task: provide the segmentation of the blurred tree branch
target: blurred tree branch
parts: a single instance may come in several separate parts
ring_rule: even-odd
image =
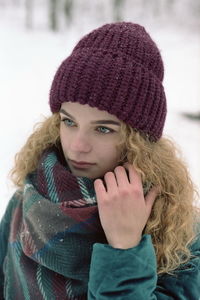
[[[33,0],[25,0],[25,5],[26,15],[25,20],[26,28],[28,28],[29,29],[33,27]]]
[[[122,21],[122,12],[123,8],[124,0],[113,0],[113,15],[114,21],[118,22],[121,21]]]
[[[71,23],[72,19],[72,12],[73,4],[73,0],[65,0],[64,5],[64,12],[66,17],[67,23],[67,24]]]
[[[56,0],[49,0],[49,15],[50,27],[53,31],[57,31],[58,29],[58,1]]]

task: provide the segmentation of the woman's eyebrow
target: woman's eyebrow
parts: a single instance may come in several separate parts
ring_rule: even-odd
[[[63,109],[60,109],[60,113],[62,113],[71,118],[74,119],[73,116],[72,116]]]
[[[103,120],[92,121],[91,124],[110,124],[120,126],[120,122],[119,122],[112,120],[103,119]],[[60,113],[62,113],[67,116],[73,119],[76,119],[68,113],[63,109],[60,109]]]

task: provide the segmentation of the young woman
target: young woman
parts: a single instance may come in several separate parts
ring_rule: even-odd
[[[166,101],[164,89],[162,84],[164,71],[161,55],[156,45],[142,26],[128,22],[118,22],[104,25],[94,30],[80,40],[69,57],[64,60],[55,75],[50,92],[50,107],[53,114],[38,126],[16,157],[16,163],[12,171],[12,177],[18,189],[10,201],[0,226],[0,287],[1,299],[71,299],[106,300],[110,299],[143,300],[187,300],[200,300],[200,238],[199,213],[194,204],[196,192],[184,162],[180,159],[174,144],[162,135],[166,114]]]

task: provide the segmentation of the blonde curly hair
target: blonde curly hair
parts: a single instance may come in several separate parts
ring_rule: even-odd
[[[163,137],[155,143],[148,140],[149,139],[122,122],[120,130],[121,140],[119,147],[121,154],[119,163],[126,161],[134,165],[137,170],[141,175],[143,184],[148,183],[159,186],[161,191],[154,204],[152,211],[143,233],[151,235],[157,258],[157,274],[170,273],[182,264],[187,262],[191,257],[189,247],[195,236],[195,232],[194,226],[196,218],[199,214],[199,210],[195,207],[194,202],[198,195],[196,190],[191,180],[186,166],[181,158],[176,146],[170,139]],[[54,145],[62,150],[60,140],[60,117],[59,113],[55,113],[37,125],[33,133],[28,139],[26,143],[19,153],[15,155],[15,165],[10,174],[12,180],[16,186],[23,189],[24,180],[27,174],[35,170],[42,153],[45,149]]]

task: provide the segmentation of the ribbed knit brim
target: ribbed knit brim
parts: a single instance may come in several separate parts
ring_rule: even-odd
[[[148,136],[155,141],[161,137],[164,125],[166,114],[166,101],[164,89],[162,83],[164,71],[163,64],[160,53],[156,45],[142,26],[128,22],[107,24],[91,32],[80,40],[69,57],[64,60],[55,75],[50,92],[50,106],[53,113],[59,111],[62,103],[67,101],[76,102],[89,105],[108,112],[114,115],[137,130]]]

